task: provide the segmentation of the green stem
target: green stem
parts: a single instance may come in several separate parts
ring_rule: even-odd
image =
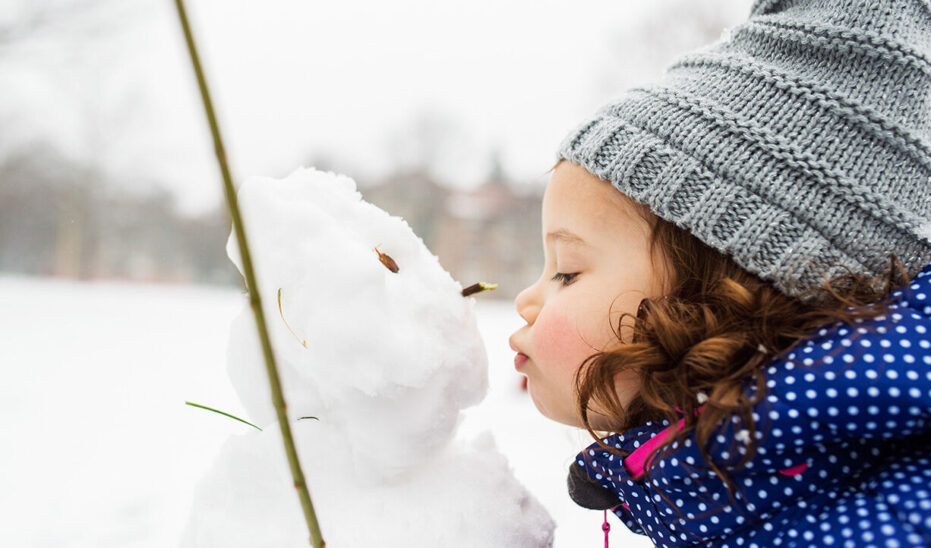
[[[240,213],[237,196],[230,173],[218,125],[201,65],[185,10],[183,0],[175,0],[178,13],[192,63],[197,79],[203,104],[213,138],[217,158],[223,179],[224,191],[234,228],[243,265],[243,271],[250,297],[250,303],[255,319],[261,343],[274,404],[295,487],[298,493],[310,534],[311,544],[317,548],[325,547],[293,440],[286,414],[286,406],[276,365],[269,338],[255,275]]]
[[[262,432],[262,429],[254,424],[245,420],[230,414],[219,410],[202,405],[186,401],[185,404],[194,407],[214,412],[228,417],[253,427]]]

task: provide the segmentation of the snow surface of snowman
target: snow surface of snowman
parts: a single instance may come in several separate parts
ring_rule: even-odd
[[[267,323],[283,387],[289,421],[327,547],[424,547],[428,546],[539,547],[552,545],[554,523],[545,509],[517,482],[489,432],[468,442],[454,438],[462,409],[480,402],[487,390],[487,355],[476,324],[473,298],[461,297],[462,286],[447,273],[405,221],[363,200],[352,178],[302,167],[281,180],[253,176],[241,185],[238,196]],[[244,295],[243,309],[232,322],[228,350],[228,373],[250,420],[264,429],[230,437],[196,490],[192,510],[182,541],[183,547],[308,547],[308,534],[282,445],[251,309]],[[228,256],[243,271],[234,233],[227,242]],[[393,272],[381,260],[375,247],[395,260],[399,271]],[[319,420],[297,420],[310,415]]]

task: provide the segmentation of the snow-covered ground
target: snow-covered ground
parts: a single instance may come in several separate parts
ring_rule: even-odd
[[[229,436],[251,430],[247,425],[183,404],[189,400],[248,418],[237,398],[226,373],[226,352],[230,323],[241,309],[241,296],[236,289],[76,282],[0,276],[0,359],[4,374],[0,389],[0,516],[0,547],[175,547],[191,509],[194,489]],[[553,423],[539,415],[521,386],[506,338],[522,324],[510,302],[492,300],[493,294],[477,295],[476,313],[489,356],[490,393],[481,404],[468,410],[456,437],[470,439],[483,430],[491,430],[519,480],[541,501],[557,522],[555,547],[602,546],[601,513],[579,509],[565,492],[565,475],[574,454],[590,442],[586,433]],[[650,546],[646,539],[632,534],[612,515],[612,546]],[[359,520],[364,527],[365,513],[360,508]]]

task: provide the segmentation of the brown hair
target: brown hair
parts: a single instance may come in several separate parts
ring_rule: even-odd
[[[584,427],[604,449],[626,457],[627,453],[603,443],[589,421],[589,410],[595,410],[609,420],[609,431],[620,433],[653,420],[664,418],[675,425],[684,414],[683,429],[648,454],[644,477],[649,480],[649,469],[694,431],[699,449],[714,473],[726,483],[732,502],[737,488],[727,472],[740,470],[756,453],[757,436],[752,407],[767,395],[763,368],[776,357],[785,355],[798,341],[810,335],[817,327],[840,321],[848,323],[882,314],[893,290],[909,281],[903,264],[891,255],[889,274],[870,279],[850,273],[825,281],[825,285],[799,297],[789,297],[767,282],[740,267],[729,257],[703,243],[687,231],[653,214],[647,207],[632,201],[652,226],[651,249],[659,249],[670,275],[669,293],[658,299],[643,299],[636,316],[625,312],[617,321],[617,344],[584,360],[576,373],[577,409]],[[708,443],[726,420],[739,421],[749,433],[743,458],[737,462],[715,463],[707,451]],[[634,371],[639,374],[640,390],[626,408],[621,403],[613,382],[622,371]],[[746,394],[744,385],[751,376],[757,386],[752,398]],[[702,413],[696,414],[700,391],[707,397]],[[621,327],[633,332],[622,344]],[[625,317],[632,320],[621,326]]]

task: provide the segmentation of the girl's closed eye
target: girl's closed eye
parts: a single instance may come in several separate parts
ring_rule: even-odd
[[[561,273],[557,272],[551,280],[558,281],[562,280],[562,285],[568,285],[572,283],[572,282],[579,273]]]

